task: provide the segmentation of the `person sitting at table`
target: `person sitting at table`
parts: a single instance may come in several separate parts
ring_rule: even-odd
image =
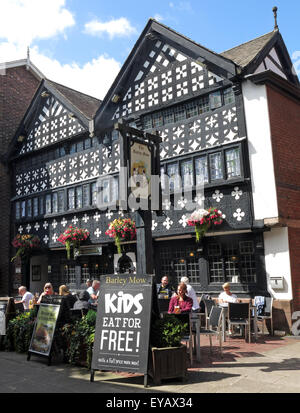
[[[54,291],[52,284],[49,282],[47,282],[44,286],[44,290],[41,294],[37,302],[37,304],[40,304],[42,300],[43,297],[46,296],[54,295],[55,294]]]
[[[72,294],[69,289],[66,285],[61,285],[59,288],[59,295],[64,296],[68,305],[69,308],[71,309],[76,301],[76,297],[72,295]]]
[[[25,286],[20,286],[18,290],[20,296],[22,296],[22,299],[18,301],[15,301],[15,304],[23,303],[24,310],[28,310],[30,307],[30,300],[33,300],[34,298],[33,294],[29,292]]]
[[[90,305],[88,301],[89,301],[90,297],[89,293],[85,290],[83,291],[81,291],[78,296],[78,300],[74,303],[73,309],[82,310],[91,308],[90,307]]]
[[[235,294],[233,294],[230,290],[230,284],[231,283],[227,282],[222,285],[224,291],[218,295],[218,302],[221,306],[226,307],[228,307],[228,303],[236,303],[240,302],[240,301]]]
[[[178,286],[177,290],[177,294],[171,298],[169,305],[168,313],[171,314],[178,314],[187,313],[191,312],[193,304],[193,302],[192,298],[188,297],[186,293],[187,293],[187,286],[186,284],[181,282]]]
[[[100,281],[98,280],[94,280],[91,287],[90,287],[86,290],[89,294],[90,296],[89,303],[92,304],[97,304],[98,294],[99,296]]]
[[[175,293],[175,289],[174,288],[169,282],[168,276],[166,275],[161,278],[161,283],[159,284],[157,284],[157,292],[158,296],[164,296],[164,299],[167,295],[169,299],[171,296]]]
[[[195,290],[194,289],[189,283],[189,278],[185,276],[181,278],[181,282],[185,283],[187,286],[187,296],[193,299],[193,304],[192,311],[194,312],[198,312],[200,311],[200,307]]]

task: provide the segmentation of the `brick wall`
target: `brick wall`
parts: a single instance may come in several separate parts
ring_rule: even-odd
[[[275,177],[276,183],[278,201],[279,217],[283,219],[287,224],[289,228],[289,242],[291,266],[293,296],[292,311],[300,310],[300,101],[295,100],[268,86],[267,89],[273,152]]]
[[[40,82],[25,66],[6,69],[4,75],[0,75],[0,155],[5,155],[9,145],[27,109]],[[0,296],[10,294],[10,250],[11,236],[9,227],[10,219],[10,181],[8,168],[0,162],[0,234]]]

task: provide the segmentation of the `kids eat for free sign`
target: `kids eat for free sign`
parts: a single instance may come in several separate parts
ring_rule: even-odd
[[[92,370],[98,370],[128,371],[146,374],[147,370],[150,327],[152,296],[152,275],[139,276],[130,274],[121,274],[119,275],[106,275],[101,277],[100,292],[98,300],[98,305],[94,345],[92,363]]]

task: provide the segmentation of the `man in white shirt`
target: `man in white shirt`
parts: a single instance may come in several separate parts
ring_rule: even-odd
[[[23,303],[23,306],[25,310],[28,310],[29,308],[29,303],[31,299],[32,301],[34,297],[32,293],[28,292],[26,287],[24,286],[20,286],[18,290],[20,295],[22,296],[22,300],[14,302],[17,304],[18,303]]]
[[[228,307],[228,303],[235,303],[239,302],[239,301],[236,295],[231,293],[230,289],[230,285],[228,282],[222,285],[224,291],[223,292],[219,294],[218,301],[219,299],[219,304],[224,307]]]
[[[90,287],[86,290],[90,295],[89,303],[91,304],[95,304],[97,303],[97,299],[99,294],[100,282],[99,280],[94,280],[91,287]]]
[[[191,298],[192,298],[193,302],[192,310],[198,312],[200,307],[199,304],[196,293],[194,289],[189,283],[189,278],[187,277],[182,277],[181,280],[181,282],[185,283],[187,286],[187,291],[186,295]]]

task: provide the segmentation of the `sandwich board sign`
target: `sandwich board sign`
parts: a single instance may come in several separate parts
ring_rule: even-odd
[[[60,305],[48,304],[41,303],[39,309],[35,323],[33,332],[28,352],[27,360],[29,360],[32,353],[47,357],[49,366],[51,362],[51,351],[55,330],[57,321],[59,314],[60,309]]]
[[[144,374],[145,379],[144,382],[147,383],[150,327],[152,304],[152,292],[153,276],[149,275],[140,276],[133,274],[114,274],[101,276],[101,284],[99,296],[95,332],[95,337],[91,369],[91,381],[94,381],[94,374],[95,370],[124,371]]]

